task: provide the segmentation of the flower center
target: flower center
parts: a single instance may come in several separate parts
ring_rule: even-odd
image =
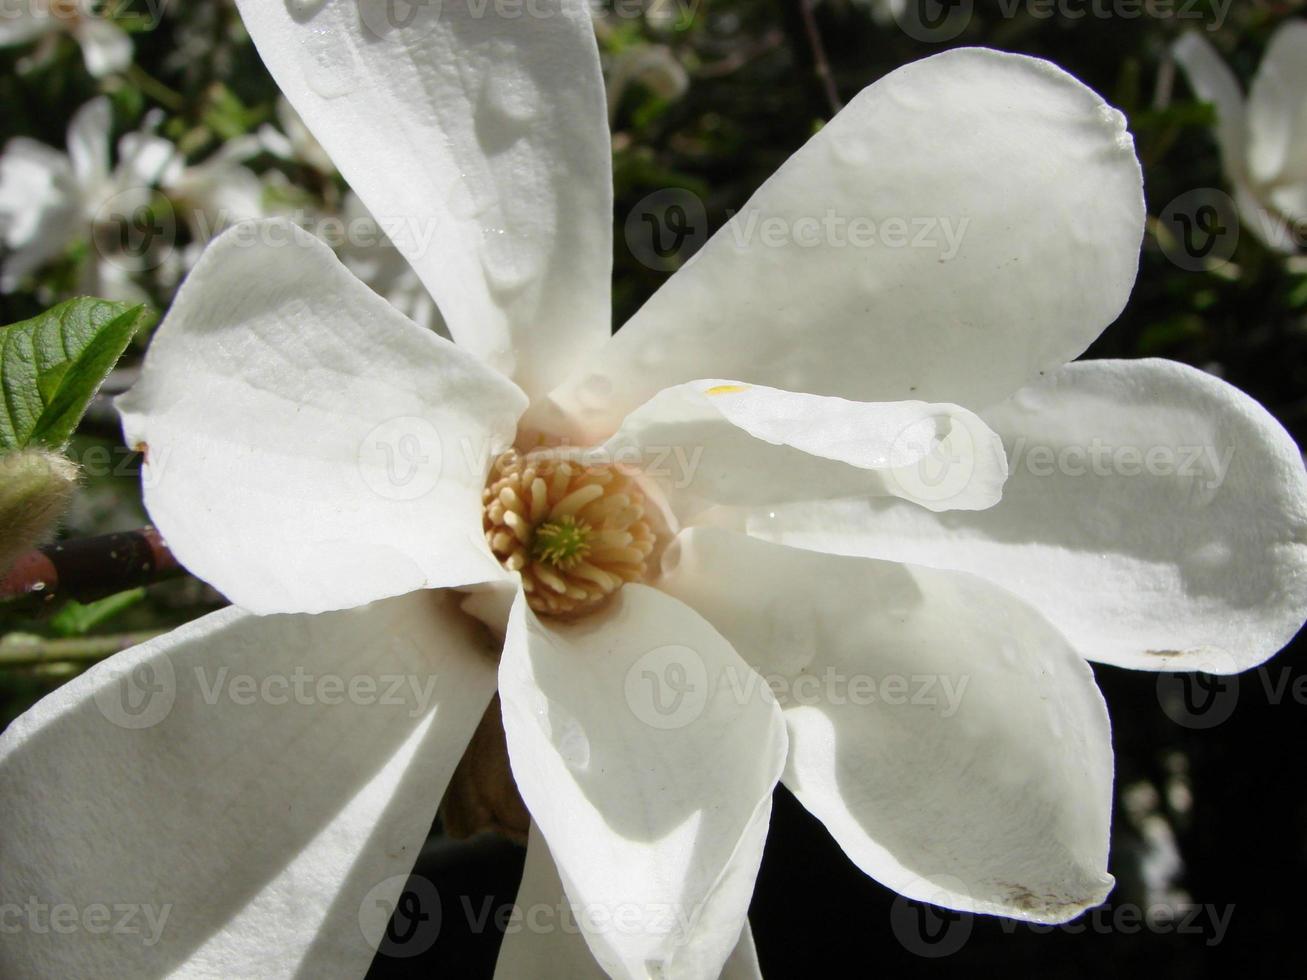
[[[529,605],[538,613],[559,616],[578,615],[591,610],[627,582],[643,580],[656,537],[645,517],[645,499],[632,478],[615,465],[590,465],[543,451],[522,454],[513,449],[494,462],[483,496],[483,527],[491,550],[506,569],[519,572]]]

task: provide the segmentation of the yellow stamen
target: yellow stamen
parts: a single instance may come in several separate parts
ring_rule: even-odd
[[[643,580],[656,538],[645,516],[645,498],[632,477],[615,465],[586,466],[550,455],[549,450],[537,450],[526,454],[510,451],[495,461],[483,496],[485,537],[493,553],[506,568],[520,573],[529,605],[540,614],[575,617],[595,608],[627,582]]]

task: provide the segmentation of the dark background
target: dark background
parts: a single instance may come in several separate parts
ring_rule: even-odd
[[[769,977],[987,975],[1098,977],[1112,970],[1159,977],[1281,976],[1297,967],[1302,882],[1307,881],[1307,779],[1300,752],[1307,710],[1301,638],[1260,670],[1189,691],[1196,712],[1178,709],[1182,679],[1095,666],[1113,718],[1118,787],[1111,869],[1120,882],[1107,907],[1070,926],[1040,930],[985,917],[939,916],[902,900],[856,871],[815,820],[781,789],[751,916],[764,973]],[[956,39],[926,43],[850,0],[822,0],[806,19],[800,0],[703,0],[686,29],[661,30],[646,21],[618,22],[602,41],[609,56],[631,45],[664,43],[687,70],[691,85],[681,98],[663,98],[636,84],[621,99],[614,125],[617,188],[615,322],[621,323],[669,274],[642,260],[646,244],[626,237],[626,218],[655,192],[683,188],[701,202],[711,231],[833,112],[814,54],[813,27],[825,51],[835,93],[843,101],[897,65],[961,44],[979,44],[1050,58],[1127,112],[1145,170],[1150,215],[1187,190],[1226,187],[1210,128],[1211,110],[1196,104],[1179,74],[1166,98],[1167,48],[1184,28],[1206,29],[1246,86],[1276,25],[1303,12],[1302,3],[1235,2],[1224,19],[1205,1],[1184,9],[1195,17],[1132,15],[1130,2],[1064,3],[1085,16],[1035,16],[1036,5],[977,1]],[[1149,234],[1131,304],[1087,356],[1173,358],[1214,371],[1263,402],[1302,443],[1307,435],[1307,276],[1242,234],[1230,268],[1190,272],[1169,259]],[[110,89],[120,130],[135,128],[146,109],[168,102],[167,134],[202,150],[271,119],[275,92],[228,4],[211,0],[173,9],[157,29],[136,34],[137,62],[150,74]],[[499,936],[467,927],[462,901],[512,903],[522,856],[515,846],[489,839],[456,845],[435,835],[414,872],[434,882],[442,900],[440,934],[417,956],[378,956],[371,976],[490,976]],[[22,134],[62,148],[68,118],[97,90],[70,42],[40,69],[18,73],[19,51],[0,51],[0,139]],[[96,481],[69,522],[68,534],[96,533],[143,522],[130,464],[119,476]],[[217,598],[192,582],[160,587],[105,628],[119,631],[168,626],[212,609]],[[1146,881],[1160,837],[1172,836],[1184,865],[1168,884],[1171,903],[1197,911],[1133,928],[1112,923],[1155,902],[1158,884]],[[79,667],[0,670],[0,722],[6,721]],[[44,305],[34,294],[0,295],[0,323],[36,314]],[[77,444],[118,447],[116,433],[92,412]],[[256,166],[282,168],[295,183],[321,196],[320,177],[268,158]],[[0,629],[47,630],[47,620],[0,611]],[[204,40],[202,57],[176,57],[181,31]],[[56,292],[75,270],[75,254],[45,280]],[[1229,918],[1224,933],[1212,926],[1212,912]]]

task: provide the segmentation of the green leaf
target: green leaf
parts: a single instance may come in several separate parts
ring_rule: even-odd
[[[147,307],[80,297],[61,304],[32,319],[0,328],[0,450],[18,450],[35,444],[62,450],[101,385],[135,333],[153,316]]]
[[[61,637],[81,636],[127,609],[144,600],[146,593],[144,588],[137,588],[115,594],[93,602],[85,604],[69,599],[50,620],[52,631]]]

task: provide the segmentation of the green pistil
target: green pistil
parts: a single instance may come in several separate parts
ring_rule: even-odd
[[[589,550],[589,527],[569,515],[554,521],[546,521],[535,528],[530,548],[532,558],[563,570],[569,569],[584,559]]]

